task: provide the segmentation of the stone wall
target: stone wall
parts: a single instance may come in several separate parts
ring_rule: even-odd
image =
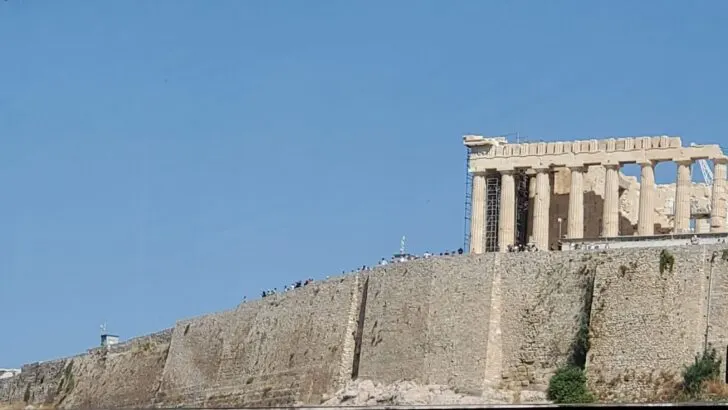
[[[58,387],[63,377],[66,364],[70,359],[60,359],[51,361],[34,363],[22,366],[21,373],[11,378],[0,380],[0,403],[7,403],[28,402],[40,404],[50,404],[54,403],[57,393]]]
[[[709,297],[706,301],[708,316],[706,321],[708,322],[707,343],[716,349],[717,353],[722,360],[723,366],[721,366],[721,380],[728,381],[726,370],[728,366],[728,259],[728,250],[718,247],[713,247],[713,249],[706,251],[705,260],[710,262],[706,267],[704,271],[709,291]],[[700,329],[704,331],[707,329]]]
[[[123,407],[144,407],[152,404],[152,399],[158,389],[172,334],[170,329],[164,331],[130,340],[126,342],[106,348],[94,348],[84,354],[68,358],[23,366],[21,374],[11,378],[0,381],[0,403],[28,402],[38,405],[53,405],[72,408],[85,407],[100,408]]]
[[[593,273],[588,263],[572,259],[567,253],[541,253],[491,254],[417,261],[380,270],[370,275],[364,327],[360,377],[390,383],[404,378],[423,384],[445,384],[476,393],[488,387],[543,389],[558,366],[566,362],[579,326],[579,318]]]
[[[728,264],[720,258],[726,246],[696,246],[671,247],[665,255],[660,248],[627,249],[615,255],[607,252],[599,255],[591,319],[591,348],[588,359],[587,372],[590,386],[602,401],[660,401],[680,378],[681,371],[694,360],[696,354],[704,350],[707,330],[708,342],[715,343],[725,365],[726,334],[728,315],[724,299]],[[706,315],[709,300],[713,301],[710,319]],[[675,261],[671,270],[668,262],[670,257]]]
[[[392,265],[383,269],[377,269],[368,276],[368,288],[364,320],[359,377],[389,383],[401,380],[411,380],[423,384],[447,384],[473,390],[482,389],[488,336],[491,291],[491,282],[482,256],[467,257],[444,257]]]
[[[133,339],[121,344],[93,349],[86,354],[68,361],[63,378],[58,387],[59,394],[55,401],[64,407],[77,408],[147,407],[153,403],[153,399],[160,386],[162,374],[169,350],[172,334],[171,328],[161,332]]]
[[[351,378],[360,293],[360,276],[349,276],[309,285],[294,291],[243,304],[233,311],[182,321],[176,326],[160,392],[157,398],[158,404],[166,406],[188,406],[229,407],[243,404],[247,406],[265,406],[291,404],[296,402],[319,403],[324,394],[331,394]]]
[[[217,407],[319,404],[355,377],[388,384],[407,379],[423,385],[441,384],[472,394],[488,391],[544,390],[552,373],[569,359],[584,313],[588,313],[591,341],[586,367],[590,386],[603,401],[656,400],[674,383],[683,367],[691,362],[707,341],[716,346],[723,359],[728,343],[728,254],[721,246],[695,246],[670,247],[674,265],[671,270],[660,261],[660,248],[449,256],[385,266],[371,271],[315,283],[296,290],[239,305],[233,310],[180,321],[173,329],[70,358],[24,366],[21,375],[0,381],[0,404],[14,403],[49,404],[67,408],[90,407]]]
[[[503,313],[500,322],[502,336],[503,356],[502,378],[505,385],[512,389],[530,387],[545,389],[550,378],[558,367],[566,363],[571,355],[585,305],[589,303],[594,274],[593,261],[579,253],[543,253],[536,254],[509,254],[494,269],[502,270]]]

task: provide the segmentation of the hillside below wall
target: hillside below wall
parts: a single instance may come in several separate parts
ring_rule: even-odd
[[[319,404],[355,377],[386,383],[402,380],[445,385],[476,395],[489,389],[520,390],[544,390],[552,373],[569,359],[584,314],[588,312],[591,345],[586,366],[590,386],[603,401],[660,399],[660,394],[703,347],[708,326],[708,341],[716,345],[724,363],[728,334],[728,255],[723,247],[688,246],[669,248],[675,266],[660,272],[660,248],[502,254],[438,257],[381,267],[374,270],[315,283],[296,290],[239,305],[237,309],[180,321],[174,328],[105,349],[96,349],[75,357],[24,366],[21,375],[0,381],[0,405],[12,403],[48,404],[68,408],[97,407],[226,407]]]

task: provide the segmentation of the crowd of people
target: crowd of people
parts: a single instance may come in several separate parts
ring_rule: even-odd
[[[460,247],[458,250],[441,252],[437,254],[425,252],[421,255],[406,254],[402,252],[389,258],[382,258],[376,265],[383,266],[391,264],[402,263],[414,260],[436,257],[462,255],[465,251]],[[538,247],[532,243],[524,244],[519,243],[512,245],[508,245],[507,252],[535,252],[539,251]],[[299,280],[292,284],[283,287],[282,292],[286,292],[309,285],[314,282],[314,279],[310,278],[304,281]],[[573,249],[592,249],[609,248],[609,243],[605,244],[599,244],[586,246],[582,244],[575,244]],[[264,290],[261,294],[263,298],[279,293],[278,288],[272,288],[274,289]],[[350,271],[348,273],[356,273],[373,269],[365,264],[360,267]],[[695,245],[700,244],[699,238],[696,234],[687,243]],[[560,240],[557,245],[553,245],[551,250],[561,250],[563,245]],[[348,272],[342,271],[343,276]],[[718,241],[724,243],[725,239]]]
[[[442,252],[436,255],[430,252],[426,252],[421,256],[418,255],[402,254],[392,256],[389,260],[383,258],[379,261],[378,265],[383,266],[392,263],[399,263],[406,262],[412,260],[422,259],[426,259],[437,256],[448,256],[461,255],[465,252],[461,247],[456,251],[450,251]]]
[[[380,266],[397,263],[402,263],[413,260],[422,259],[427,259],[432,257],[451,256],[460,255],[464,254],[464,250],[460,248],[456,250],[441,252],[437,254],[426,252],[421,255],[401,254],[395,255],[388,259],[383,257],[377,264]],[[310,278],[304,281],[298,281],[290,285],[284,287],[281,292],[287,292],[311,284],[314,280]],[[280,293],[277,287],[272,289],[264,290],[260,293],[263,298]],[[362,266],[349,272],[350,273],[354,273],[371,270],[372,268],[366,265],[362,265]],[[347,274],[347,271],[342,271],[342,274]],[[247,301],[245,297],[243,301]]]
[[[312,278],[302,281],[301,280],[297,281],[292,284],[284,286],[283,291],[284,292],[290,291],[294,289],[309,285],[311,283],[314,281]],[[277,287],[272,289],[262,291],[262,297],[264,298],[278,293]]]
[[[522,244],[518,244],[512,245],[508,245],[507,248],[507,252],[533,252],[538,251],[538,249],[535,244],[531,243],[525,244],[527,245]]]

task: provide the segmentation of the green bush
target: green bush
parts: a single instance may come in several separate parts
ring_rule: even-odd
[[[548,399],[558,403],[588,403],[593,402],[593,397],[587,388],[586,381],[586,377],[582,369],[574,366],[567,366],[558,370],[550,380],[547,392]]]
[[[720,375],[721,360],[717,356],[716,350],[712,348],[696,355],[694,363],[686,368],[683,372],[683,390],[692,397],[696,397],[700,394],[703,383],[707,381],[718,379]]]
[[[667,269],[671,273],[673,272],[674,264],[675,260],[673,255],[667,250],[663,249],[660,254],[660,259],[659,266],[660,274],[663,274]]]

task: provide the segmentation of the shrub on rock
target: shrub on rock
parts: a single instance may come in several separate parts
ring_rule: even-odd
[[[549,381],[547,393],[548,398],[556,403],[588,403],[593,402],[593,397],[588,390],[586,382],[586,376],[581,368],[574,366],[567,366],[559,369]]]
[[[683,371],[683,391],[692,397],[698,396],[701,392],[704,383],[718,379],[720,375],[721,360],[717,356],[716,350],[713,348],[702,352],[702,354],[697,354],[694,363],[692,364]]]

